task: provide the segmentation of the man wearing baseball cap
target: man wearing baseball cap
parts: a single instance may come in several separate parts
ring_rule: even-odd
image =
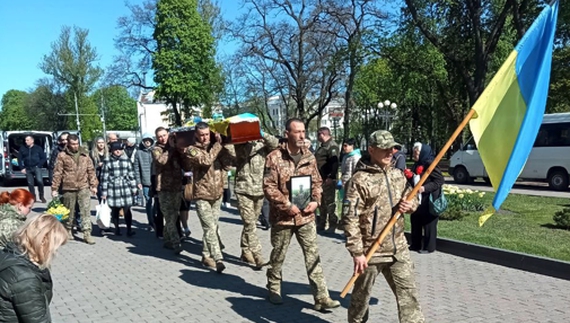
[[[366,253],[394,213],[399,210],[402,214],[414,211],[420,202],[416,198],[406,202],[406,198],[412,189],[401,170],[394,168],[392,161],[394,147],[399,145],[389,131],[379,130],[370,135],[368,151],[370,156],[361,159],[351,179],[348,183],[342,211],[342,222],[347,240],[345,245],[354,261],[354,272],[360,274],[355,283],[348,311],[348,322],[353,323],[367,322],[368,318],[370,297],[376,277],[382,273],[395,294],[398,307],[400,322],[415,323],[424,322],[424,318],[418,301],[419,297],[413,270],[413,266],[404,232],[404,220],[402,215],[368,263],[365,258]]]

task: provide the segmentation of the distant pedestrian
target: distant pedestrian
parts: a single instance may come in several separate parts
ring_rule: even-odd
[[[154,141],[153,137],[150,133],[145,133],[140,144],[138,149],[135,154],[134,165],[134,172],[139,190],[141,190],[145,201],[145,206],[148,224],[151,231],[155,229],[154,220],[153,202],[153,197],[151,193],[152,185],[152,177],[154,173],[153,161],[151,152]]]
[[[341,191],[341,197],[344,197],[345,189],[348,182],[351,178],[356,167],[361,157],[360,149],[354,149],[356,141],[353,137],[344,141],[342,147],[344,154],[341,165],[341,182],[342,186]]]
[[[16,189],[11,192],[2,192],[0,195],[0,249],[2,249],[11,239],[14,232],[23,225],[35,202],[33,195],[28,191],[24,189]]]
[[[124,153],[123,143],[115,142],[111,145],[110,156],[104,164],[101,171],[102,183],[102,199],[106,201],[111,210],[112,219],[115,227],[115,235],[120,236],[121,232],[119,226],[119,212],[122,208],[127,228],[127,237],[136,234],[132,229],[132,213],[130,208],[134,203],[134,196],[137,192],[136,181],[133,170],[133,166],[131,162]]]
[[[437,229],[437,225],[439,217],[437,215],[431,214],[429,206],[430,202],[430,195],[433,201],[438,199],[442,193],[442,187],[444,183],[444,178],[440,169],[437,165],[419,190],[419,194],[421,194],[421,203],[417,210],[411,214],[410,218],[411,226],[411,242],[410,249],[422,253],[433,253],[436,249]],[[413,147],[413,159],[415,162],[411,170],[415,174],[421,176],[423,172],[428,169],[436,156],[429,145],[416,142]]]
[[[44,196],[44,189],[42,169],[47,160],[45,152],[43,148],[35,144],[35,140],[33,136],[29,135],[25,137],[25,145],[21,146],[19,150],[19,155],[18,159],[21,172],[26,175],[28,189],[37,201],[35,190],[35,183],[37,184],[39,196],[42,203],[46,203]]]
[[[402,151],[402,147],[400,146],[395,146],[393,149],[393,163],[395,168],[403,171],[407,168],[406,161],[406,155]]]
[[[59,247],[66,243],[68,239],[65,227],[53,216],[46,213],[29,218],[15,234],[12,241],[0,253],[0,322],[27,322],[31,323],[40,322],[52,322],[49,307],[53,294],[53,284],[49,268],[55,254]]]
[[[127,139],[125,148],[124,149],[124,153],[129,160],[133,163],[134,163],[137,150],[138,150],[136,146],[136,138],[132,137],[131,137]]]
[[[102,168],[105,162],[109,156],[108,147],[105,142],[103,137],[98,137],[94,140],[92,148],[90,152],[90,156],[93,162],[97,179],[99,184],[98,183],[98,187],[97,194],[98,202],[101,203],[102,183],[102,179],[101,174]]]
[[[317,230],[322,231],[328,228],[329,232],[334,233],[338,223],[338,218],[336,214],[336,189],[338,176],[339,162],[339,146],[333,139],[329,128],[325,127],[321,127],[318,131],[318,140],[321,144],[314,154],[316,158],[319,171],[322,181],[322,199],[320,207],[320,212],[318,220]]]

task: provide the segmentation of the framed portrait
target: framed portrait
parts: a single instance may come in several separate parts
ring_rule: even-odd
[[[304,176],[295,176],[290,178],[291,187],[290,192],[290,201],[295,205],[301,210],[305,209],[311,200],[312,188],[312,179],[310,175]]]

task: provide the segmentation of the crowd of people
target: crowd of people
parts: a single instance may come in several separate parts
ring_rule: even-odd
[[[36,198],[33,192],[21,189],[0,194],[0,264],[0,296],[21,287],[11,275],[19,275],[17,269],[26,268],[26,273],[35,277],[44,307],[18,304],[18,299],[0,298],[0,317],[16,317],[24,305],[25,316],[44,318],[51,298],[51,282],[48,266],[57,248],[74,237],[74,224],[80,228],[85,244],[95,244],[91,234],[90,200],[93,195],[110,207],[115,235],[122,235],[119,218],[124,217],[127,237],[135,235],[131,207],[137,204],[137,198],[141,193],[149,229],[163,240],[163,247],[178,255],[182,251],[181,242],[191,234],[187,221],[191,201],[194,205],[203,233],[202,265],[220,273],[226,269],[222,251],[224,247],[219,221],[228,171],[235,168],[234,189],[243,226],[240,240],[241,260],[256,270],[266,267],[268,298],[272,304],[282,304],[282,273],[287,250],[294,234],[302,249],[307,273],[315,302],[314,309],[320,311],[339,307],[340,303],[330,297],[322,267],[317,240],[317,232],[332,233],[342,229],[346,238],[346,246],[354,261],[354,272],[358,274],[348,311],[348,322],[366,322],[371,291],[377,275],[382,273],[395,294],[401,322],[423,322],[409,250],[430,253],[434,251],[437,232],[437,216],[430,214],[428,201],[439,196],[443,182],[441,171],[436,167],[419,191],[422,197],[407,198],[415,183],[405,175],[406,159],[399,145],[388,131],[377,130],[369,137],[367,151],[361,152],[354,139],[345,140],[340,147],[333,139],[329,128],[323,127],[317,131],[318,148],[313,151],[305,133],[305,124],[302,119],[292,118],[286,122],[284,138],[279,138],[260,131],[261,139],[241,144],[228,144],[204,122],[196,124],[193,139],[188,143],[178,134],[159,126],[154,135],[144,134],[139,146],[133,138],[122,143],[115,134],[95,139],[90,152],[79,145],[79,137],[62,132],[49,160],[52,197],[60,198],[71,213],[64,227],[48,214],[28,216]],[[393,229],[391,238],[384,241],[370,260],[366,260],[366,252],[396,210],[411,214],[412,238],[409,246],[404,234],[404,219],[400,218]],[[413,148],[411,171],[416,174],[429,167],[435,157],[429,145],[418,143]],[[270,228],[271,252],[268,262],[262,256],[262,245],[256,232],[258,217]],[[342,215],[338,217],[336,203],[338,190],[342,201]],[[303,183],[298,190],[291,187],[295,180]],[[297,200],[295,194],[306,194]]]

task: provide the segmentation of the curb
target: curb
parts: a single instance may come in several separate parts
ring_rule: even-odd
[[[532,255],[468,243],[446,238],[437,238],[437,251],[461,257],[490,263],[552,277],[566,280],[570,280],[570,262],[563,261]],[[406,232],[406,237],[410,240],[409,232]]]

